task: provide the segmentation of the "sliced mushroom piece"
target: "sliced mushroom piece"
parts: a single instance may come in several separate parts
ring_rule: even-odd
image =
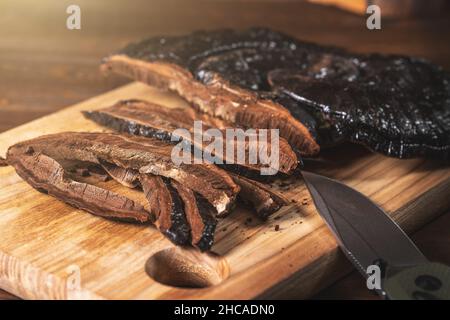
[[[145,210],[143,206],[126,197],[90,184],[75,181],[69,178],[64,169],[57,161],[39,152],[22,152],[23,150],[12,146],[8,151],[7,157],[8,163],[14,167],[19,176],[36,189],[49,194],[73,206],[87,211],[93,214],[107,218],[123,221],[130,221],[144,223],[152,220],[151,214]]]
[[[239,195],[239,198],[246,204],[254,208],[258,217],[264,220],[268,218],[272,214],[280,209],[281,207],[289,204],[289,202],[286,198],[272,190],[265,185],[259,182],[235,174],[231,174],[234,180],[241,188]]]
[[[132,169],[140,172],[163,176],[187,185],[194,191],[205,197],[215,208],[219,215],[225,215],[233,207],[239,188],[225,171],[212,164],[184,164],[176,165],[172,160],[172,150],[173,146],[157,139],[109,133],[91,133],[69,132],[43,136],[14,145],[13,147],[24,152],[30,148],[57,160],[76,160],[99,164],[104,161],[126,169]]]
[[[132,188],[136,188],[139,184],[139,171],[132,169],[128,169],[122,168],[113,164],[100,160],[101,165],[110,176],[115,180],[121,184],[127,187]]]
[[[195,193],[190,189],[175,181],[172,181],[172,184],[177,191],[183,201],[187,220],[189,224],[191,232],[191,244],[203,251],[209,250],[212,246],[214,242],[214,235],[217,224],[217,220],[215,217],[215,210],[203,197]]]
[[[226,153],[227,147],[238,145],[237,137],[229,135],[230,129],[237,130],[227,123],[189,108],[169,108],[142,100],[121,100],[112,106],[98,110],[83,112],[86,117],[102,125],[118,131],[141,136],[155,138],[169,142],[173,139],[177,141],[181,139],[200,151],[205,152],[208,145],[201,140],[194,138],[194,121],[201,121],[204,138],[210,139],[216,143],[221,144],[222,153],[212,155],[217,161],[224,164],[222,167],[227,170],[235,171],[248,176],[260,175],[262,168],[271,168],[286,174],[291,174],[297,166],[298,162],[297,156],[285,139],[279,138],[279,149],[278,166],[274,167],[271,163],[250,163],[250,152],[258,153],[258,146],[262,139],[267,139],[267,150],[271,150],[271,141],[270,136],[259,135],[260,129],[256,130],[252,133],[241,130],[241,134],[245,134],[245,140],[242,145],[245,149],[241,151],[246,156],[238,161],[237,152],[233,152],[233,156]],[[209,129],[215,129],[215,133],[221,134],[212,136]],[[254,143],[253,150],[250,145]]]
[[[280,135],[285,139],[304,156],[316,155],[320,149],[318,145],[307,128],[299,121],[293,117],[287,109],[273,101],[262,99],[252,92],[231,84],[218,74],[211,72],[209,78],[202,82],[198,81],[188,69],[182,66],[164,61],[158,61],[142,58],[145,53],[151,51],[152,47],[147,47],[147,42],[139,44],[139,48],[133,47],[133,52],[127,48],[118,54],[114,54],[104,59],[103,70],[110,70],[114,72],[148,84],[164,90],[170,90],[178,94],[198,109],[212,116],[217,117],[234,124],[234,126],[246,128],[272,128],[280,130]]]
[[[183,202],[175,189],[170,183],[169,179],[149,174],[140,174],[140,181],[146,197],[149,203],[151,212],[156,218],[155,224],[164,235],[175,244],[180,245],[188,244],[190,241],[190,230],[183,207]]]

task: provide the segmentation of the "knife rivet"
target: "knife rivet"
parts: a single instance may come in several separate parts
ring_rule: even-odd
[[[442,282],[437,278],[433,276],[429,275],[419,275],[415,280],[415,282],[416,286],[424,290],[429,291],[434,291],[439,290],[442,286]]]

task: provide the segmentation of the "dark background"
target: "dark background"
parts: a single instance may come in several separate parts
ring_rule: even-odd
[[[405,54],[424,57],[450,70],[450,12],[444,10],[430,14],[419,14],[414,17],[382,19],[382,30],[371,31],[366,28],[366,17],[329,7],[310,4],[303,1],[258,0],[214,0],[208,1],[176,0],[68,0],[0,0],[0,132],[4,131],[72,104],[127,83],[129,80],[117,76],[103,77],[97,69],[102,57],[128,43],[148,36],[166,34],[182,34],[201,29],[230,28],[244,28],[252,26],[267,26],[288,33],[301,39],[329,45],[336,45],[360,52],[380,52]],[[450,264],[450,213],[447,213],[418,232],[413,239],[429,258]],[[377,298],[365,290],[365,282],[355,272],[320,294],[317,298]],[[81,7],[82,30],[68,30],[66,26],[66,7],[74,3]],[[0,290],[0,298],[13,298]]]

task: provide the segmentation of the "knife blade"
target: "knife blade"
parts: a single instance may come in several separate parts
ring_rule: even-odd
[[[415,298],[414,294],[418,297],[450,297],[450,268],[441,264],[431,263],[428,260],[403,231],[383,210],[363,194],[340,182],[311,172],[302,171],[306,185],[312,197],[317,210],[331,230],[344,253],[364,277],[368,277],[367,271],[370,266],[377,265],[383,268],[384,278],[384,288],[377,292],[384,297],[388,295],[386,287],[390,288],[391,298]],[[436,278],[441,284],[440,291],[427,296],[428,293],[416,285],[416,277],[422,275],[429,276],[420,278],[436,282]],[[392,282],[396,283],[392,288]],[[397,290],[400,286],[402,290]]]

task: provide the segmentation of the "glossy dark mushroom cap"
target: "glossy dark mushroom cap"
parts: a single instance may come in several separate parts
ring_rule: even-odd
[[[371,149],[387,155],[401,158],[426,157],[446,159],[450,158],[450,75],[440,68],[424,60],[395,55],[364,54],[354,54],[339,48],[318,45],[297,40],[287,35],[265,28],[253,28],[243,31],[224,30],[196,32],[185,36],[152,38],[129,46],[118,53],[139,60],[151,62],[167,62],[188,70],[197,80],[205,84],[216,82],[218,77],[229,84],[281,105],[306,126],[322,147],[338,144],[344,140],[363,144]],[[258,111],[250,109],[245,119],[249,121],[256,120],[248,115]]]

